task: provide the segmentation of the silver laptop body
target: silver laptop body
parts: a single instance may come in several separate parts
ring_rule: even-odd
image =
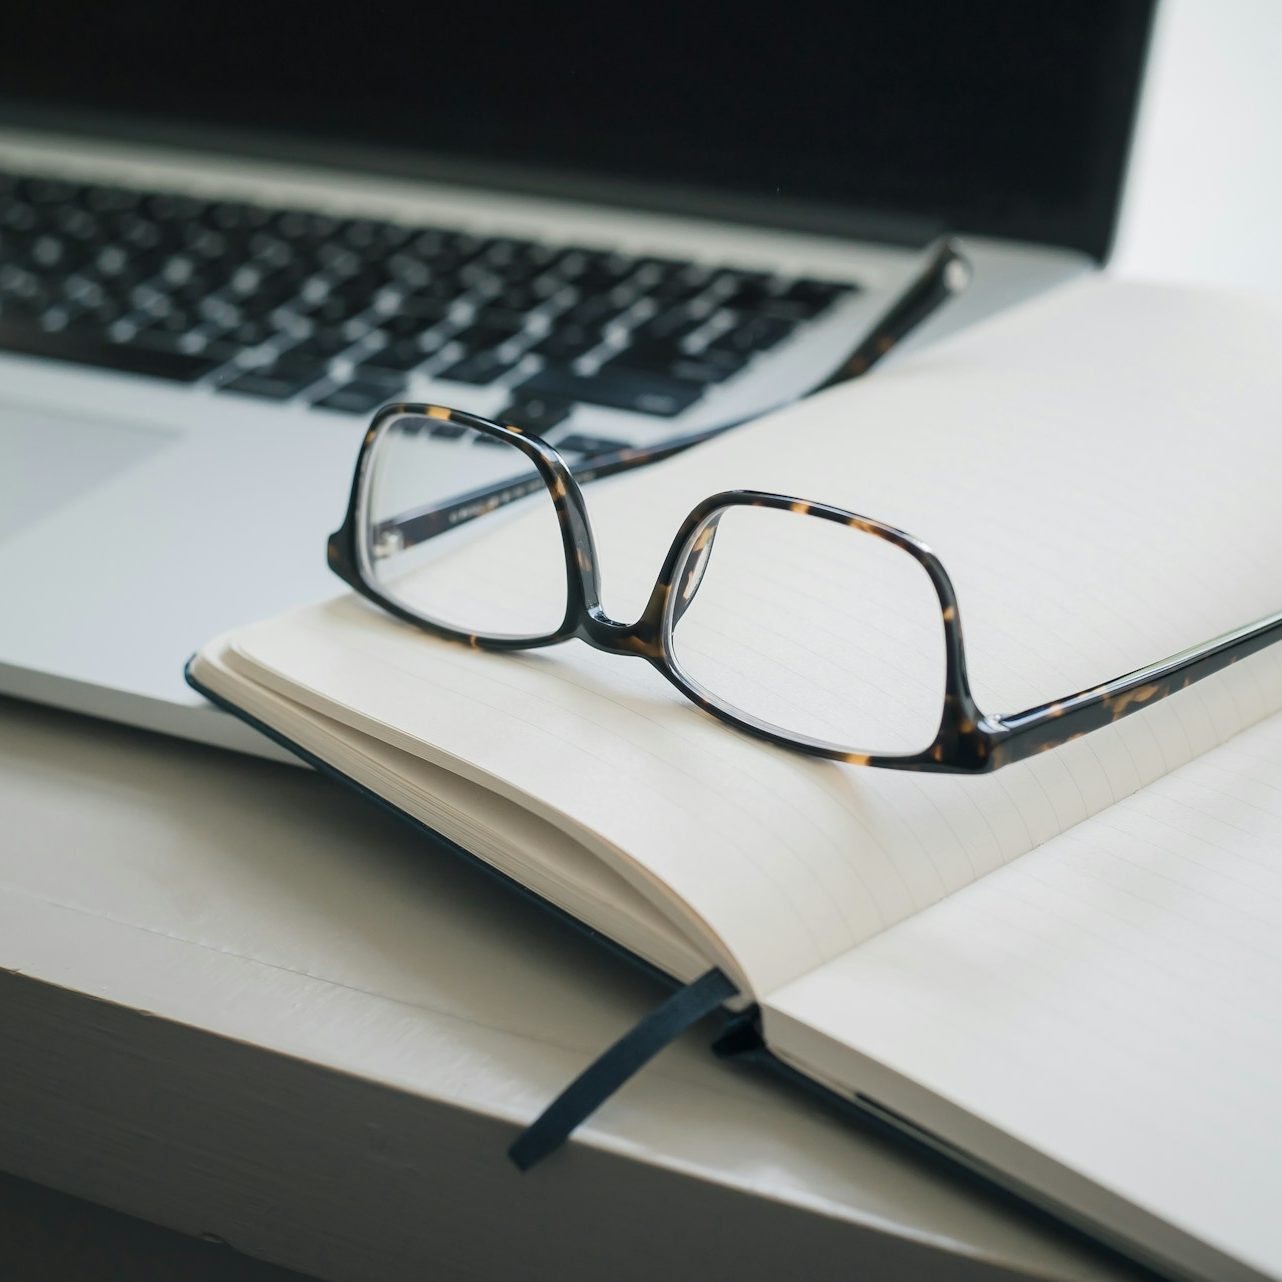
[[[360,437],[373,408],[387,399],[428,400],[527,420],[572,459],[621,443],[643,445],[756,413],[804,394],[838,362],[919,262],[919,247],[938,229],[959,230],[976,269],[971,289],[913,341],[925,341],[1098,265],[1111,232],[1150,14],[1139,4],[1060,57],[1111,58],[1111,73],[1048,132],[1041,164],[1051,179],[1074,110],[1094,121],[1075,145],[1096,164],[1067,203],[1019,213],[1020,152],[1003,170],[1015,194],[992,189],[995,177],[961,174],[980,193],[973,208],[931,192],[901,213],[798,189],[777,200],[729,176],[694,182],[685,121],[701,110],[672,114],[672,175],[662,153],[642,177],[628,171],[632,114],[603,110],[618,138],[618,159],[606,164],[586,142],[576,165],[563,162],[569,135],[548,108],[559,163],[538,164],[540,115],[517,140],[523,163],[477,162],[462,143],[358,149],[346,129],[295,131],[292,117],[227,128],[201,94],[215,77],[193,70],[121,101],[121,79],[67,93],[67,62],[89,65],[101,51],[56,44],[56,3],[44,29],[17,32],[0,73],[0,692],[229,747],[265,751],[250,732],[202,702],[182,681],[186,656],[219,631],[336,592],[322,551],[341,514]],[[811,146],[808,114],[786,139],[764,138],[752,172],[793,172],[780,158]],[[900,72],[900,105],[945,119],[948,95],[923,95],[913,77],[932,74],[929,58]],[[859,16],[843,9],[806,55],[824,72],[836,43],[859,44]],[[724,71],[695,59],[688,76],[714,97]],[[630,88],[603,70],[600,102],[626,101]],[[440,440],[442,467],[467,471],[459,442]],[[831,173],[842,130],[814,150]],[[337,67],[348,37],[337,29],[325,43]],[[1065,207],[1092,210],[1070,226]],[[1041,40],[1032,14],[1023,38]],[[654,127],[636,129],[653,152]],[[263,107],[287,117],[278,95]]]

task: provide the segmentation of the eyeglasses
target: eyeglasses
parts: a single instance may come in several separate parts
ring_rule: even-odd
[[[400,619],[442,637],[490,650],[523,650],[579,638],[600,651],[644,658],[692,702],[732,726],[811,755],[876,767],[965,773],[988,771],[1067,742],[1139,710],[1282,638],[1282,613],[1111,681],[1013,715],[985,715],[971,694],[956,595],[944,567],[927,545],[900,529],[837,507],[773,493],[739,490],[714,494],[695,506],[678,528],[641,616],[631,625],[609,618],[601,604],[601,571],[581,484],[674,453],[711,432],[650,451],[620,451],[592,459],[573,473],[554,447],[522,429],[436,405],[389,405],[376,414],[360,450],[346,519],[327,544],[331,568],[357,591]],[[435,436],[462,437],[455,462],[445,461]],[[464,527],[481,518],[488,537],[472,541]],[[881,353],[865,342],[866,369]]]

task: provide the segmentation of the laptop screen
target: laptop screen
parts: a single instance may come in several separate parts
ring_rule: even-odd
[[[866,214],[928,234],[940,227],[1068,245],[1102,258],[1111,235],[1152,10],[1151,0],[1085,0],[1053,6],[1018,0],[970,0],[964,5],[921,0],[760,6],[704,0],[700,3],[426,4],[192,6],[141,0],[83,7],[65,0],[19,0],[8,8],[0,57],[0,106],[6,120],[120,129],[167,142],[202,138],[315,161],[318,155],[385,168],[750,217],[773,223],[859,232]]]

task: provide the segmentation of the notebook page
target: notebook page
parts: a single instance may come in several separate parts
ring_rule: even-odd
[[[1008,709],[1089,685],[1278,608],[1270,559],[1282,545],[1282,514],[1272,496],[1282,460],[1282,376],[1271,356],[1280,318],[1265,307],[1166,290],[1093,282],[1072,287],[859,383],[830,393],[664,465],[588,489],[609,611],[627,619],[638,611],[681,515],[707,492],[739,485],[780,489],[862,510],[925,536],[945,560],[958,587],[978,697],[990,710]],[[417,741],[511,795],[591,830],[651,894],[671,886],[692,914],[691,928],[716,936],[758,994],[810,969],[1095,812],[1282,704],[1282,663],[1268,653],[1067,749],[980,780],[853,770],[767,748],[710,721],[640,663],[591,653],[578,643],[535,654],[497,657],[438,642],[350,601],[269,624],[236,637],[237,660],[257,678],[309,689],[321,708],[411,746]],[[521,537],[516,524],[455,552],[454,573],[478,590],[518,595],[530,586],[508,572],[502,539]],[[889,612],[883,648],[833,668],[832,700],[890,689],[900,636]],[[761,570],[785,579],[796,567],[768,565],[773,546],[761,546]],[[768,679],[802,686],[799,674],[774,666]],[[1207,504],[1235,520],[1204,521]]]
[[[1282,1097],[1277,1089],[1282,1037],[1282,716],[1274,716],[931,909],[897,926],[771,998],[766,1033],[790,1053],[956,1142],[1127,1232],[1142,1230],[1171,1247],[1176,1238],[1146,1214],[1240,1261],[1202,1265],[1212,1277],[1282,1276],[1282,1221],[1276,1200],[1282,1180]],[[842,1044],[858,1049],[859,1063],[842,1054]],[[1178,1250],[1186,1263],[1196,1257],[1187,1242]]]
[[[670,925],[666,918],[598,858],[523,806],[509,802],[453,771],[442,769],[373,737],[335,723],[256,684],[237,682],[225,666],[218,642],[204,648],[194,667],[201,684],[224,691],[243,711],[281,730],[292,742],[322,758],[387,801],[583,922],[609,920],[612,939],[687,983],[708,968],[705,956]]]

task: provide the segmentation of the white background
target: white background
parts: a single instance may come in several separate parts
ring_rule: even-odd
[[[1161,0],[1128,185],[1111,267],[1128,275],[1282,292],[1282,0]]]

